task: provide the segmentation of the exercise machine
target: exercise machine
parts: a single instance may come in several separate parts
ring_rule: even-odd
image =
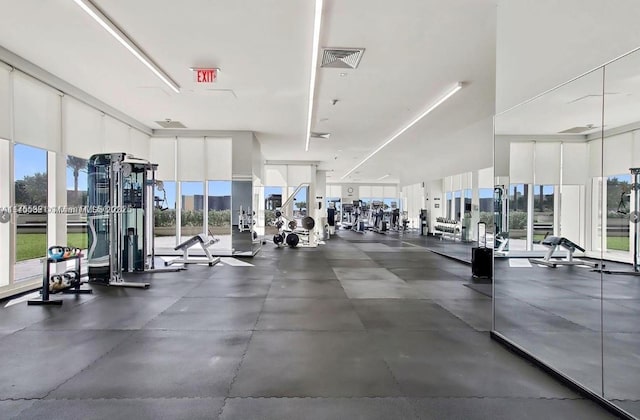
[[[371,217],[373,220],[370,229],[371,230],[377,233],[386,234],[387,230],[388,230],[387,221],[384,220],[384,215],[383,202],[379,201],[372,201],[371,206]]]
[[[529,258],[530,263],[541,264],[550,267],[555,268],[559,265],[585,265],[591,267],[598,267],[598,263],[593,263],[577,259],[574,259],[574,252],[577,250],[585,253],[585,249],[566,238],[553,236],[548,236],[540,243],[549,249],[543,259],[539,259]],[[567,259],[553,259],[553,255],[560,246],[567,251]]]
[[[346,204],[346,203],[342,205],[342,216],[340,224],[342,229],[352,229],[354,225],[354,208],[353,204]]]
[[[504,185],[496,185],[494,188],[494,248],[496,256],[504,256],[508,251],[509,240],[508,223],[509,207],[507,191]]]
[[[600,269],[594,271],[612,275],[621,275],[640,276],[640,168],[629,168],[632,178],[632,182],[630,188],[630,202],[632,211],[628,212],[626,208],[623,204],[624,197],[621,197],[621,203],[618,207],[618,213],[628,214],[629,220],[633,226],[633,260],[632,271],[622,270],[608,270],[604,269],[604,266]]]
[[[391,229],[396,231],[400,230],[400,225],[399,221],[400,217],[400,211],[396,206],[398,205],[394,202],[392,202],[391,205],[392,208],[391,212],[390,221]]]
[[[155,178],[157,165],[122,153],[106,153],[91,156],[88,163],[88,247],[87,257],[89,281],[112,286],[148,288],[150,283],[124,281],[123,272],[177,271],[182,268],[156,269],[155,264],[154,235],[154,188],[159,185]]]
[[[246,210],[241,206],[239,208],[239,213],[238,224],[239,232],[242,232],[252,230],[253,222],[253,215],[250,209]]]
[[[174,249],[174,250],[183,252],[183,256],[169,261],[165,261],[165,266],[169,266],[173,264],[207,264],[211,267],[220,262],[220,258],[212,256],[208,248],[218,242],[220,240],[208,235],[200,234],[192,237],[178,245]],[[189,257],[189,249],[198,244],[202,249],[207,259],[195,258]]]

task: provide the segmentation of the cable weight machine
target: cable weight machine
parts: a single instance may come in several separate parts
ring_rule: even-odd
[[[184,267],[155,269],[154,228],[154,188],[162,183],[155,179],[157,165],[122,153],[94,154],[88,161],[88,221],[89,247],[87,255],[89,280],[95,283],[121,287],[149,288],[149,283],[124,281],[123,272],[132,273],[182,270]]]

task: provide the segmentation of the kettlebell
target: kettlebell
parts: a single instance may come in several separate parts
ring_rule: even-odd
[[[56,261],[61,260],[64,258],[65,250],[63,247],[59,246],[50,246],[48,250],[48,257],[51,259]]]

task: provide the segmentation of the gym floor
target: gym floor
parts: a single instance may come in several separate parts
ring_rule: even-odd
[[[94,287],[94,296],[64,296],[63,307],[28,307],[24,302],[0,309],[0,354],[4,357],[0,374],[0,418],[50,419],[306,419],[604,419],[613,417],[489,338],[491,323],[491,299],[464,285],[471,282],[469,266],[438,255],[397,236],[342,232],[317,249],[278,249],[268,243],[255,258],[243,260],[255,266],[190,266],[186,272],[145,275],[139,279],[153,283],[149,290]]]

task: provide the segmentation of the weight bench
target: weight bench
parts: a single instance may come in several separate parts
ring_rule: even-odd
[[[183,253],[183,257],[164,262],[166,267],[173,264],[192,264],[207,263],[210,267],[220,262],[220,258],[212,256],[208,248],[220,240],[203,234],[198,235],[194,236],[175,247],[174,250],[181,250]],[[190,258],[188,253],[190,248],[196,244],[200,245],[206,256],[206,260],[200,259]]]
[[[503,233],[499,233],[494,236],[494,247],[496,255],[501,256],[506,256],[506,251],[505,251],[509,243],[508,233],[507,233],[501,232]],[[498,245],[496,249],[496,244]]]
[[[541,264],[550,267],[555,268],[559,265],[585,265],[596,268],[598,264],[585,261],[573,258],[573,254],[577,250],[585,253],[585,249],[574,243],[568,239],[563,237],[549,236],[540,243],[549,249],[543,259],[529,259],[530,263]],[[554,253],[559,246],[567,250],[568,254],[567,259],[551,259]]]

